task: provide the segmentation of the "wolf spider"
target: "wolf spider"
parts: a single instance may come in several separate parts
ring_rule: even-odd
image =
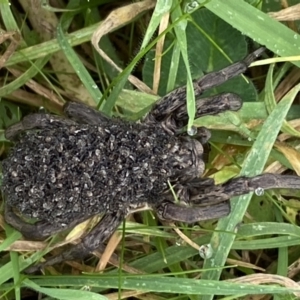
[[[5,197],[5,221],[22,233],[24,237],[34,240],[41,240],[63,230],[71,228],[96,214],[103,214],[102,220],[78,244],[41,264],[29,268],[28,272],[33,272],[42,267],[77,258],[81,258],[100,247],[112,234],[128,214],[136,211],[150,209],[155,211],[159,218],[190,223],[226,216],[230,211],[229,199],[234,196],[248,193],[257,189],[287,188],[300,189],[300,179],[296,176],[285,176],[266,174],[250,178],[235,178],[222,185],[215,185],[212,179],[200,178],[205,168],[203,160],[203,144],[207,143],[210,136],[208,129],[199,127],[192,137],[182,130],[188,119],[185,100],[186,87],[181,87],[169,93],[158,101],[147,116],[140,122],[132,123],[117,119],[112,119],[85,105],[73,102],[67,103],[64,108],[65,117],[39,113],[27,116],[20,122],[7,129],[5,138],[16,142],[8,156],[3,162],[3,179],[2,190]],[[199,80],[194,81],[195,93],[197,98],[206,90],[216,86],[244,72],[247,68],[265,49],[260,48],[242,60],[219,71],[207,74]],[[226,93],[196,101],[197,117],[210,114],[216,114],[228,110],[239,110],[242,104],[239,96],[231,93]],[[172,185],[180,203],[175,203],[168,182]],[[38,220],[35,224],[27,223],[22,217],[34,218]]]

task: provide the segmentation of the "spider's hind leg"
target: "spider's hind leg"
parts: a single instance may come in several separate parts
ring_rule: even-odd
[[[92,252],[98,249],[115,231],[125,217],[123,213],[118,212],[114,213],[106,214],[94,228],[76,245],[58,255],[54,256],[43,263],[40,263],[27,269],[26,268],[26,273],[33,273],[44,267],[60,263],[67,260],[72,260],[78,258],[82,259]]]
[[[261,193],[265,190],[274,189],[300,189],[300,177],[291,175],[282,175],[267,173],[253,177],[240,177],[232,179],[224,184],[216,185],[212,185],[209,187],[202,189],[198,195],[194,194],[191,198],[191,202],[195,204],[209,205],[223,201],[228,200],[233,197],[246,194],[252,192]]]
[[[193,223],[201,221],[216,219],[226,216],[230,213],[230,205],[229,201],[210,206],[202,207],[193,206],[195,207],[184,207],[168,201],[162,203],[155,209],[159,218],[167,220],[188,223]]]
[[[45,239],[51,235],[56,233],[64,229],[65,228],[57,227],[45,222],[39,222],[35,224],[31,224],[26,222],[19,217],[8,204],[5,204],[5,219],[6,223],[10,225],[14,228],[18,230],[22,235],[28,239],[36,241],[44,240]]]
[[[4,215],[6,223],[10,225],[14,228],[18,230],[23,236],[30,240],[38,241],[42,241],[50,236],[67,229],[63,226],[58,224],[54,224],[44,221],[39,221],[34,224],[27,223],[21,218],[13,211],[12,207],[5,203],[5,213]],[[68,228],[72,228],[89,218],[89,216],[83,216],[85,217],[80,217],[68,224]]]

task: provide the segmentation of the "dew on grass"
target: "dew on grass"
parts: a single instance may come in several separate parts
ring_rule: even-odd
[[[193,136],[197,134],[197,128],[194,126],[193,126],[189,128],[188,129],[187,131],[188,135]]]
[[[206,244],[201,246],[200,246],[199,250],[199,254],[201,258],[206,259],[207,259],[211,258],[213,254],[213,250],[211,244]]]
[[[259,187],[255,189],[255,194],[258,196],[262,196],[264,193],[264,189],[260,187]]]

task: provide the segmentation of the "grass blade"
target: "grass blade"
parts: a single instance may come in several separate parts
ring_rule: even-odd
[[[213,0],[204,5],[208,8],[208,9],[250,38],[260,44],[265,46],[276,54],[282,56],[294,56],[299,54],[300,46],[300,36],[283,24],[273,19],[267,14],[252,6],[245,1],[227,0],[228,1],[217,0]],[[300,67],[300,61],[292,61],[296,66]],[[197,0],[201,4],[205,2],[204,0]]]
[[[254,176],[261,173],[272,149],[274,143],[281,127],[289,110],[294,98],[300,89],[300,83],[286,95],[269,116],[263,126],[249,154],[244,163],[240,176]],[[219,266],[223,266],[236,236],[231,233],[235,231],[236,227],[241,221],[246,211],[252,196],[252,193],[242,196],[233,198],[231,202],[232,212],[229,216],[220,220],[217,227],[218,232],[215,232],[211,240],[211,245],[215,252],[212,258],[206,260],[204,264],[204,268],[213,268]],[[221,274],[221,270],[213,270],[204,272],[203,279],[212,279],[217,280]],[[213,295],[209,296],[204,296],[203,299],[212,299]]]

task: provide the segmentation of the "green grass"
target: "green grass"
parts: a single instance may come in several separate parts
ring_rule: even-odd
[[[0,17],[4,32],[19,31],[21,38],[12,33],[13,40],[0,40],[0,54],[5,54],[0,75],[0,126],[1,160],[5,156],[11,145],[4,139],[4,130],[27,114],[44,107],[48,112],[61,113],[64,101],[76,99],[99,108],[108,114],[134,120],[141,118],[159,97],[178,86],[187,85],[187,107],[190,119],[188,125],[205,126],[212,130],[211,151],[205,174],[222,183],[237,175],[253,176],[267,170],[298,170],[298,157],[291,148],[299,149],[299,132],[293,127],[300,115],[300,106],[293,103],[300,86],[289,86],[290,73],[298,71],[299,61],[288,59],[299,54],[300,46],[300,35],[267,15],[265,11],[276,11],[280,9],[277,1],[242,0],[180,1],[163,0],[142,2],[140,15],[126,15],[124,11],[112,20],[121,22],[111,25],[107,17],[113,9],[126,6],[123,1],[65,1],[66,6],[60,9],[48,6],[32,8],[24,13],[21,2],[10,5],[7,0],[0,0]],[[21,235],[0,220],[1,228],[0,299],[22,299],[29,290],[47,295],[48,299],[111,299],[135,297],[139,299],[213,299],[214,295],[228,299],[243,299],[250,294],[271,294],[276,299],[296,299],[292,292],[297,290],[289,281],[290,271],[289,266],[298,259],[300,231],[297,216],[299,209],[299,191],[279,191],[265,192],[263,196],[247,195],[232,199],[232,213],[218,222],[206,222],[191,226],[176,224],[197,245],[212,244],[213,256],[203,261],[196,250],[181,240],[168,224],[162,224],[148,212],[138,214],[120,230],[124,237],[111,261],[102,273],[93,272],[98,260],[94,257],[83,264],[63,264],[49,268],[40,276],[27,276],[21,271],[49,252],[54,255],[55,250],[42,248],[47,244],[22,241]],[[245,57],[249,51],[258,48],[260,43],[270,49],[263,58],[272,58],[273,54],[286,57],[281,64],[263,66],[260,61],[244,75],[234,79],[206,93],[235,92],[242,97],[244,104],[239,112],[228,112],[215,116],[206,116],[195,120],[194,99],[192,80],[208,72],[222,68]],[[94,32],[105,32],[98,45],[123,71],[119,72],[99,55],[90,42]],[[276,138],[281,131],[290,137],[277,144]],[[155,46],[165,37],[161,52],[155,53]],[[160,84],[153,94],[148,93],[156,80]],[[63,241],[60,235],[51,239],[51,244]],[[263,273],[264,279],[254,280],[255,273]],[[279,100],[275,97],[283,88],[286,92]],[[169,13],[168,26],[160,25]],[[280,152],[280,145],[286,147],[286,153]],[[138,7],[134,6],[128,12],[135,13]],[[299,277],[295,275],[290,280],[299,281]],[[19,41],[17,50],[11,47]],[[281,287],[276,276],[281,275]],[[108,35],[110,28],[117,28]],[[296,1],[288,1],[291,6]],[[295,29],[300,25],[294,22]],[[138,92],[135,83],[141,88]]]

